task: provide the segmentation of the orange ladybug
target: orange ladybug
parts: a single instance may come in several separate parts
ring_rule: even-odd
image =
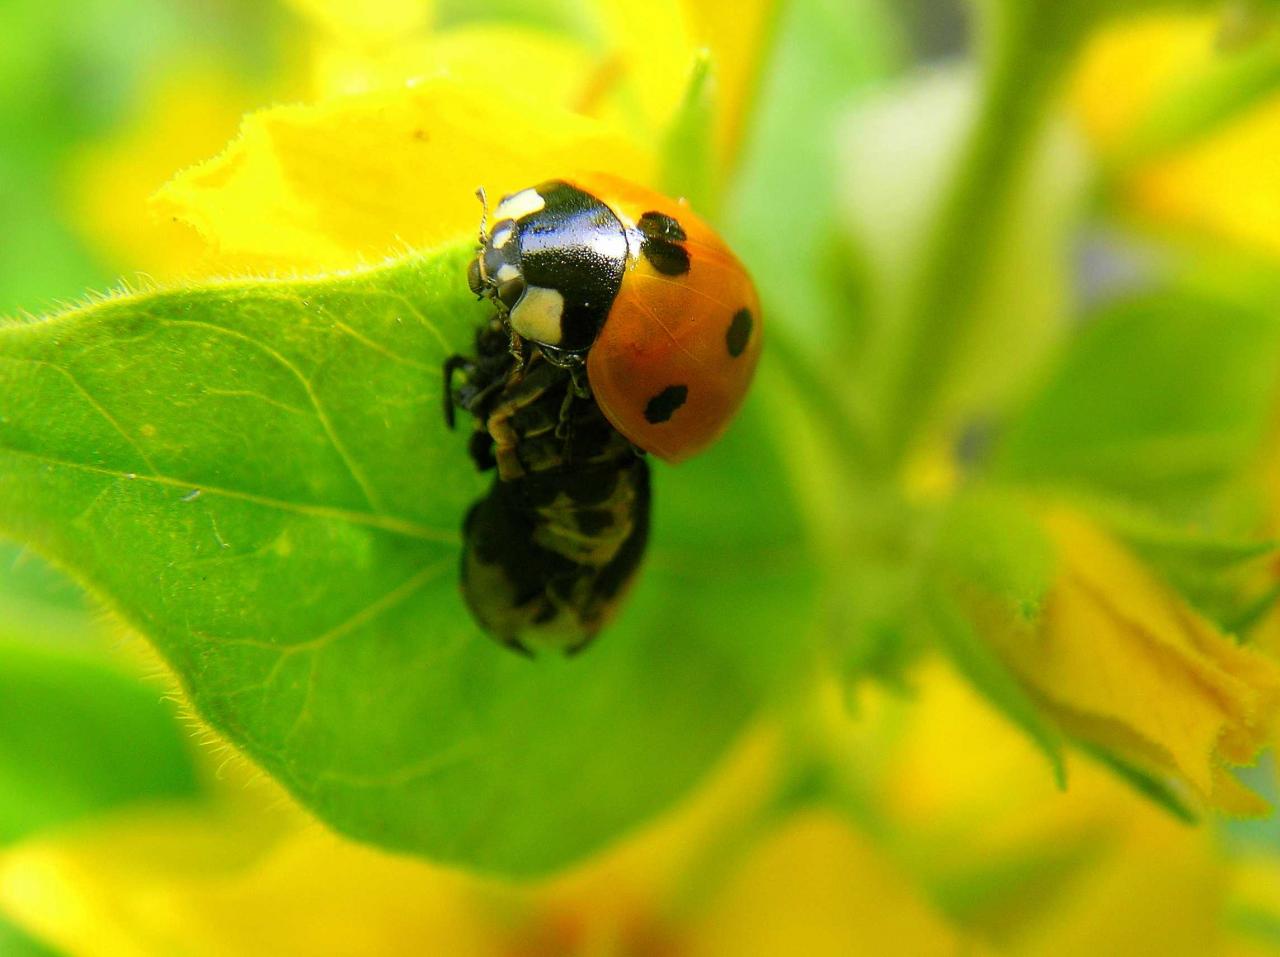
[[[746,395],[761,351],[762,327],[758,295],[746,270],[713,229],[681,202],[611,176],[594,174],[571,179],[553,180],[504,196],[482,228],[480,249],[470,267],[471,290],[494,301],[517,347],[522,340],[537,346],[550,363],[575,371],[585,366],[587,388],[609,423],[634,445],[669,462],[680,462],[712,444],[726,428]]]

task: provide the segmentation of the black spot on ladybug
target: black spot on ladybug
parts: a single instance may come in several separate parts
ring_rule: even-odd
[[[690,269],[690,262],[687,250],[678,244],[663,240],[655,240],[645,239],[642,245],[642,253],[655,269],[664,275],[675,276],[686,274]]]
[[[753,327],[753,319],[751,313],[748,309],[742,308],[734,315],[726,334],[726,345],[730,356],[737,358],[743,353],[748,343]]]
[[[668,386],[668,387],[650,399],[645,408],[644,413],[645,419],[652,424],[659,424],[667,422],[678,409],[686,402],[688,395],[688,387],[683,385]]]
[[[651,211],[642,215],[637,224],[643,237],[641,252],[657,271],[665,275],[683,275],[690,270],[689,252],[680,244],[688,237],[676,219],[659,212]]]
[[[646,237],[654,239],[665,239],[675,241],[684,241],[688,238],[680,224],[672,217],[657,211],[650,211],[642,215],[638,222],[639,229]]]

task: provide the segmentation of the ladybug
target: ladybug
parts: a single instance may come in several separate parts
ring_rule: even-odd
[[[595,175],[573,180],[553,180],[506,196],[482,218],[479,249],[468,270],[471,291],[494,304],[494,316],[477,332],[474,355],[450,357],[445,364],[445,415],[452,427],[455,406],[471,413],[475,421],[470,450],[477,468],[497,472],[489,493],[471,508],[464,523],[462,590],[475,618],[487,632],[514,650],[556,649],[574,653],[586,646],[613,617],[638,570],[648,537],[651,497],[647,453],[679,463],[712,443],[726,428],[750,384],[762,345],[758,298],[749,276],[716,233],[682,203],[612,177]]]
[[[535,343],[551,362],[572,368],[584,365],[591,394],[610,423],[637,447],[669,462],[681,462],[717,440],[742,402],[754,374],[762,342],[759,300],[749,274],[712,228],[683,203],[610,176],[595,174],[573,180],[553,180],[504,197],[494,211],[492,229],[482,225],[481,248],[469,271],[471,290],[494,301],[514,339]]]

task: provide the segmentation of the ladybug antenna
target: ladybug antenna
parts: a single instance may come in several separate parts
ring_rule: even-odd
[[[488,229],[487,225],[488,215],[488,208],[486,191],[483,186],[477,188],[476,195],[482,206],[482,214],[480,226],[479,239],[482,246],[488,242]]]

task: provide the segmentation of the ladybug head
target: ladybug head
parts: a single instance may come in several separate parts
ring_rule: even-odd
[[[490,232],[488,225],[488,210],[484,190],[477,191],[483,207],[478,250],[468,269],[468,280],[471,290],[478,296],[495,300],[505,314],[519,301],[525,290],[525,282],[520,260],[520,245],[516,238],[516,225],[510,218],[501,219]]]

